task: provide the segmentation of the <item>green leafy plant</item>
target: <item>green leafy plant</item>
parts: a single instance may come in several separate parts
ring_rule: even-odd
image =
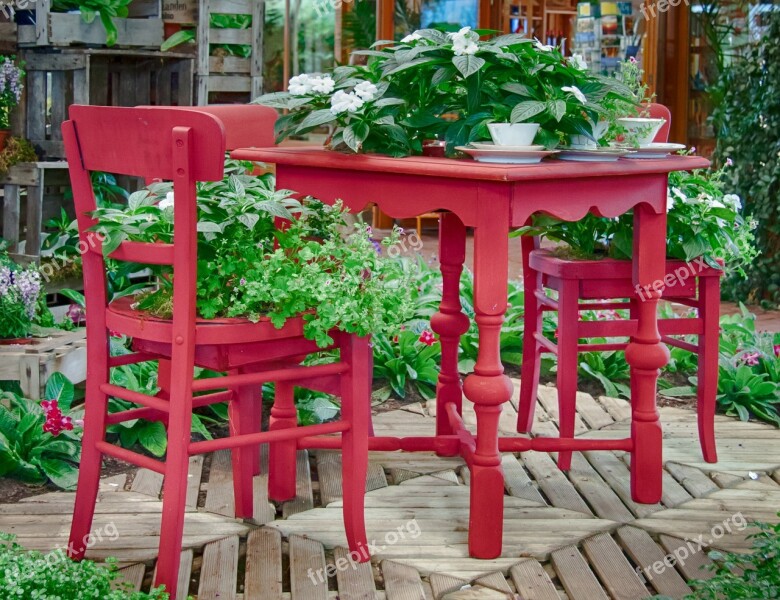
[[[131,584],[121,581],[116,559],[108,558],[103,565],[89,560],[71,561],[61,549],[47,554],[37,551],[28,551],[15,542],[15,536],[0,532],[0,587],[6,598],[18,598],[46,600],[167,600],[170,596],[161,588],[152,589],[149,593],[133,591]]]
[[[772,305],[780,303],[780,271],[778,264],[780,253],[780,214],[778,210],[777,191],[780,186],[780,158],[776,149],[780,141],[780,46],[776,42],[780,33],[780,15],[775,11],[766,11],[765,16],[768,20],[765,36],[760,42],[750,46],[722,72],[714,93],[723,99],[716,104],[713,116],[717,142],[715,158],[721,165],[731,160],[734,166],[725,173],[728,187],[745,199],[745,213],[757,221],[756,242],[763,253],[747,267],[748,279],[729,277],[725,283],[725,290],[733,297],[756,303],[762,302]]]
[[[5,148],[0,152],[0,176],[5,176],[11,167],[22,162],[34,162],[38,160],[37,155],[31,143],[26,139],[15,137],[9,137],[6,142]]]
[[[780,598],[780,523],[769,523],[755,522],[750,525],[759,530],[747,537],[752,540],[752,547],[748,553],[726,553],[711,551],[708,555],[716,562],[710,567],[715,576],[706,580],[696,580],[689,582],[694,590],[692,594],[686,596],[684,600],[752,600]]]
[[[80,438],[74,428],[73,418],[69,415],[74,396],[73,384],[63,375],[55,372],[48,381],[45,392],[46,400],[40,403],[27,399],[12,392],[0,392],[0,476],[5,476],[31,483],[42,484],[49,481],[64,489],[75,488],[80,454]]]
[[[106,33],[106,45],[110,47],[116,45],[118,32],[114,18],[126,18],[129,12],[128,6],[132,0],[53,0],[52,9],[57,12],[65,12],[73,10],[77,10],[81,13],[82,19],[85,23],[89,24],[99,18]]]
[[[333,131],[328,143],[332,149],[360,152],[377,152],[398,156],[421,153],[423,139],[438,137],[446,140],[448,153],[453,153],[456,146],[489,137],[487,124],[491,122],[536,122],[542,124],[537,140],[552,148],[566,135],[593,135],[592,125],[613,101],[631,102],[630,91],[620,81],[591,74],[580,59],[565,59],[560,50],[514,34],[495,37],[481,42],[480,35],[495,33],[467,28],[448,33],[434,29],[417,30],[397,43],[385,41],[376,42],[372,49],[356,51],[352,55],[369,58],[366,66],[337,67],[330,75],[300,75],[290,79],[288,91],[261,96],[255,102],[291,111],[276,124],[279,139],[306,133],[325,124]]]
[[[440,345],[431,331],[426,329],[421,332],[404,328],[399,330],[395,336],[381,335],[374,337],[374,378],[387,381],[387,385],[374,393],[378,399],[386,399],[392,394],[400,398],[405,398],[410,388],[415,390],[422,398],[429,399],[434,398],[439,373]]]

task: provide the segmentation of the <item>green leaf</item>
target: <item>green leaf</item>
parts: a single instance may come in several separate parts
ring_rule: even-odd
[[[45,398],[48,400],[57,400],[60,409],[64,412],[69,411],[74,398],[74,385],[63,373],[55,372],[48,379],[45,390]]]
[[[513,109],[509,120],[513,123],[523,122],[537,115],[544,111],[546,107],[543,102],[533,101],[525,101],[516,105]]]
[[[138,440],[142,446],[155,456],[160,457],[164,455],[167,447],[167,437],[164,425],[160,422],[151,422],[145,424],[139,428],[138,435]]]
[[[559,123],[566,113],[566,101],[558,99],[550,103],[550,111],[556,119]]]
[[[462,55],[453,57],[452,61],[454,65],[460,72],[464,78],[467,78],[481,69],[486,64],[485,60],[475,55]]]
[[[65,288],[58,291],[58,294],[62,295],[71,300],[78,305],[83,308],[86,306],[85,298],[83,294],[75,290],[69,288]]]
[[[38,464],[43,472],[54,484],[63,489],[68,490],[75,489],[78,477],[78,468],[72,463],[67,461],[55,459],[44,459],[39,460]]]
[[[312,112],[305,117],[296,130],[297,133],[302,133],[313,128],[336,121],[337,117],[330,109],[321,109]]]
[[[167,51],[181,44],[190,42],[195,40],[196,32],[194,29],[189,29],[185,30],[181,30],[176,32],[166,39],[160,47],[161,51]]]
[[[364,122],[356,122],[349,125],[344,131],[344,141],[348,147],[355,152],[359,152],[363,143],[368,136],[370,131],[368,124]]]

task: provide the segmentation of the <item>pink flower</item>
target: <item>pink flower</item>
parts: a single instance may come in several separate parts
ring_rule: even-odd
[[[780,344],[775,344],[773,348],[775,357],[780,357]]]
[[[428,346],[432,345],[437,341],[432,331],[427,330],[422,332],[419,338],[420,342]]]
[[[727,158],[726,162],[726,166],[728,167],[732,167],[733,165],[734,164],[732,159],[731,158]]]
[[[72,431],[74,427],[72,418],[63,415],[58,405],[57,399],[49,401],[41,401],[41,406],[44,412],[45,420],[43,427],[43,431],[51,434],[57,436],[64,430]]]
[[[397,335],[393,337],[393,343],[398,343],[399,339],[399,336]],[[401,325],[399,329],[400,333],[401,332],[405,331],[406,328],[405,325]]]
[[[753,353],[747,353],[743,355],[740,359],[743,364],[750,366],[754,366],[759,364],[759,359],[760,355],[757,351]]]

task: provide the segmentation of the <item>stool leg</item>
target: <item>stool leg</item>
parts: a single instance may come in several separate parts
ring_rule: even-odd
[[[523,347],[517,429],[519,433],[530,432],[533,425],[534,413],[537,400],[537,393],[540,371],[541,349],[533,334],[542,331],[542,312],[534,291],[543,289],[541,274],[531,269],[529,259],[530,252],[538,247],[538,239],[524,236],[521,239],[523,270],[524,300],[524,316]]]
[[[704,460],[709,463],[717,463],[717,453],[714,426],[719,366],[718,362],[719,338],[720,282],[717,276],[699,278],[699,319],[702,320],[703,332],[698,339],[698,370],[697,411],[699,438]]]
[[[557,382],[558,392],[559,422],[559,432],[562,439],[573,438],[576,406],[576,397],[578,373],[578,352],[577,348],[578,338],[578,282],[574,280],[562,280],[558,301],[559,305]],[[561,470],[569,470],[571,465],[572,451],[561,451],[558,455],[558,465]]]
[[[100,385],[108,381],[107,346],[98,347],[99,337],[88,337],[93,343],[87,346],[88,350],[103,353],[99,355],[95,354],[89,356],[89,368],[86,389],[86,398],[81,458],[79,466],[78,481],[68,547],[68,557],[78,560],[83,558],[87,549],[87,537],[90,532],[97,498],[102,460],[102,454],[96,447],[96,443],[104,439],[108,397],[100,389]]]
[[[155,579],[155,586],[164,585],[171,598],[177,598],[177,586],[183,534],[189,462],[189,453],[188,449],[191,433],[192,397],[191,385],[193,374],[193,366],[185,361],[174,358],[171,367],[171,394],[168,433],[168,445],[163,490],[163,505],[157,569]]]
[[[285,501],[296,497],[296,463],[297,441],[293,439],[269,443],[269,497],[276,501]],[[288,382],[276,382],[274,404],[271,411],[269,431],[297,426],[297,413],[294,402],[294,387]]]
[[[363,397],[371,379],[369,368],[371,364],[370,356],[371,352],[367,337],[362,338],[352,335],[343,335],[341,346],[341,361],[350,365],[349,370],[342,375],[342,404],[341,419],[350,423],[351,427],[342,434],[342,462],[343,516],[348,544],[353,559],[357,562],[366,562],[371,558],[365,528],[364,501],[368,462],[368,431],[370,404]]]
[[[249,519],[253,518],[253,470],[255,466],[254,456],[259,462],[259,446],[244,446],[231,449],[231,456],[233,476],[235,517]],[[234,396],[230,401],[228,406],[230,435],[233,436],[257,432],[259,424],[255,424],[254,419],[256,412],[253,405],[257,398],[256,386],[240,386],[234,390]]]

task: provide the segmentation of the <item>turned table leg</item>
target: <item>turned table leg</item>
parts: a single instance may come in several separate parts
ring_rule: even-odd
[[[477,420],[477,434],[476,447],[471,463],[469,539],[469,552],[472,557],[490,559],[500,556],[502,547],[504,481],[498,445],[498,425],[503,403],[511,399],[512,383],[504,374],[500,356],[500,332],[507,306],[508,246],[508,224],[497,215],[495,219],[475,229],[474,274],[474,297],[475,319],[479,329],[479,350],[474,372],[465,379],[464,390],[467,397],[474,404]]]
[[[633,279],[638,300],[636,304],[637,330],[626,350],[626,359],[631,368],[631,395],[632,412],[631,435],[633,446],[631,461],[631,494],[635,501],[645,503],[656,503],[661,500],[663,459],[662,454],[662,430],[656,405],[658,370],[669,362],[669,351],[661,341],[657,321],[657,307],[662,294],[666,252],[666,213],[657,214],[645,203],[634,208],[634,256]]]
[[[441,347],[441,365],[437,388],[436,436],[453,434],[448,420],[445,407],[448,402],[456,405],[458,414],[462,412],[462,393],[458,362],[460,336],[467,332],[469,327],[469,319],[462,311],[459,289],[460,279],[465,258],[466,229],[459,217],[452,213],[445,213],[441,215],[439,237],[440,261],[442,276],[442,298],[438,312],[431,317],[431,327],[439,336]]]

